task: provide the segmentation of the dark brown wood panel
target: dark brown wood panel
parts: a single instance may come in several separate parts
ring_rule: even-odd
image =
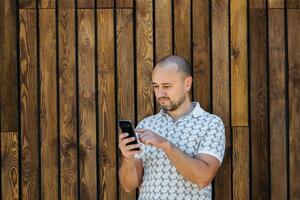
[[[20,83],[21,91],[20,95],[21,111],[20,109],[21,117],[21,135],[22,141],[21,145],[22,151],[22,199],[27,200],[33,200],[38,199],[39,192],[38,188],[40,183],[38,181],[38,131],[37,88],[37,49],[36,47],[37,43],[36,36],[37,38],[36,21],[36,11],[32,9],[22,10],[20,12],[20,19],[19,23],[20,29]]]
[[[97,8],[113,8],[114,6],[114,0],[97,0]]]
[[[5,199],[9,200],[10,199],[15,199],[13,200],[19,199],[19,174],[18,153],[19,148],[18,139],[18,132],[0,132],[0,137],[1,145],[0,143],[1,150],[1,179],[2,177],[1,183],[2,187],[1,190],[2,194],[1,199]]]
[[[249,172],[250,168],[249,163],[249,157],[250,153],[249,144],[249,128],[247,127],[233,127],[232,131],[232,140],[233,144],[232,145],[233,149],[232,156],[232,165],[233,169],[232,174],[232,179],[233,195],[232,199],[237,200],[246,200],[250,199],[250,183]]]
[[[213,106],[212,110],[214,114],[219,115],[226,126],[230,126],[230,117],[229,100],[230,96],[229,91],[229,47],[228,48],[229,43],[228,39],[229,35],[229,24],[228,17],[229,11],[227,10],[229,1],[228,0],[224,1],[213,1],[212,4],[212,56],[213,62],[212,60],[213,68],[212,66],[213,79],[212,90]]]
[[[262,8],[260,9],[265,8],[266,8],[266,0],[249,0],[249,4],[250,8]]]
[[[152,9],[152,0],[146,0],[142,1],[137,1],[136,3],[137,23],[136,28],[137,34],[136,38],[137,44],[137,73],[136,71],[137,77],[137,89],[136,94],[138,98],[136,103],[137,105],[137,112],[138,110],[137,117],[138,121],[142,120],[145,117],[153,114],[154,112],[153,92],[152,85],[152,81],[151,77],[153,66],[153,33],[152,28],[153,24]]]
[[[287,137],[286,126],[286,103],[285,94],[286,90],[285,81],[285,33],[284,14],[284,10],[280,9],[273,9],[268,11],[269,39],[269,95],[270,103],[269,101],[270,108],[269,112],[270,118],[270,149],[271,163],[270,161],[271,169],[271,199],[288,199],[287,192],[287,156],[286,152],[287,146],[286,147],[287,142],[286,137]]]
[[[133,0],[115,0],[116,2],[116,6],[119,8],[133,8]]]
[[[38,0],[39,4],[39,8],[55,8],[56,6],[56,0]]]
[[[74,8],[75,8],[75,0],[57,0],[58,2],[58,8],[62,9],[67,8],[71,8],[69,9]]]
[[[300,8],[300,0],[286,0],[287,8],[296,8],[296,9]]]
[[[39,24],[40,50],[39,48],[40,56],[40,82],[41,87],[40,96],[40,109],[41,137],[41,194],[44,199],[58,199],[58,176],[57,133],[58,131],[57,126],[57,94],[56,87],[57,89],[56,72],[56,38],[55,15],[55,9],[44,9],[39,11]]]
[[[268,126],[268,105],[267,82],[267,44],[266,39],[267,34],[266,9],[252,9],[250,12],[250,51],[252,52],[250,58],[250,73],[251,81],[250,88],[251,98],[250,102],[251,110],[251,140],[252,182],[252,199],[270,199],[270,195],[269,191],[270,187],[269,167],[269,149]]]
[[[194,100],[199,102],[202,108],[207,111],[211,112],[211,81],[210,48],[210,35],[209,12],[209,0],[205,0],[203,1],[192,1],[193,5],[192,4],[193,12],[193,43],[192,41],[193,49],[193,84]]]
[[[288,84],[289,86],[289,147],[290,169],[290,199],[295,200],[300,198],[300,174],[299,170],[300,162],[300,154],[299,156],[300,148],[300,143],[299,145],[300,137],[299,133],[300,127],[300,58],[300,53],[297,49],[300,44],[300,39],[299,35],[300,29],[300,10],[296,9],[288,10],[288,40],[289,66],[288,70],[289,80]]]
[[[284,0],[268,0],[268,8],[284,8],[285,7],[284,3],[285,4]]]
[[[230,7],[230,37],[231,43],[230,47],[231,63],[231,126],[248,126],[248,77],[247,38],[247,0],[232,0]]]
[[[38,0],[18,0],[19,2],[19,8],[23,9],[24,8],[36,8],[36,1]]]
[[[77,7],[80,8],[94,8],[95,6],[94,7],[95,0],[77,0]]]
[[[76,93],[76,80],[75,57],[75,9],[59,9],[58,15],[59,43],[59,96],[60,134],[60,167],[61,195],[61,199],[68,200],[74,200],[78,199],[77,193],[78,193],[77,158],[78,154],[77,149],[77,124]]]
[[[181,1],[183,0],[174,0],[174,11],[173,9],[174,15],[174,53],[177,55],[184,57],[186,60],[191,61],[191,15],[191,1],[189,0]]]
[[[17,93],[18,89],[17,82],[17,28],[16,14],[17,10],[16,5],[17,1],[9,1],[5,0],[0,2],[0,18],[2,19],[0,22],[0,62],[1,70],[0,77],[1,83],[0,92],[1,96],[0,107],[1,131],[7,131],[14,132],[18,131],[18,98]]]
[[[215,180],[214,185],[214,194],[215,200],[228,200],[232,199],[232,192],[231,194],[232,188],[232,143],[231,145],[232,129],[229,127],[225,127],[226,140],[226,144],[225,153],[221,167],[220,167],[214,180]]]
[[[112,9],[100,9],[97,11],[98,47],[98,80],[99,84],[98,88],[99,116],[99,128],[100,126],[99,135],[100,133],[99,142],[100,162],[98,167],[100,175],[100,188],[102,188],[99,194],[99,198],[105,200],[117,199],[117,178],[116,149],[117,151],[116,142],[117,138],[115,133],[116,127],[116,123],[114,123],[116,119],[115,94],[115,78],[114,41],[114,14]]]
[[[78,9],[78,54],[79,100],[79,132],[80,136],[79,141],[80,145],[79,150],[80,160],[80,199],[90,199],[92,200],[97,198],[97,180],[96,145],[96,119],[95,96],[95,43],[94,10],[90,9]]]
[[[118,9],[117,12],[117,33],[116,37],[117,41],[117,85],[118,86],[117,91],[118,119],[126,119],[130,120],[134,123],[135,119],[134,98],[134,63],[133,40],[133,14],[131,9]],[[118,189],[119,194],[119,198],[124,200],[135,199],[136,195],[136,192],[126,193],[125,190],[120,185]],[[121,163],[121,156],[119,156],[119,163]]]

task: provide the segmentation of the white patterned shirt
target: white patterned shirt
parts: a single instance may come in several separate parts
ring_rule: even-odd
[[[158,114],[144,118],[137,126],[139,128],[149,129],[168,140],[175,145],[190,157],[195,158],[199,153],[208,154],[217,158],[222,163],[225,150],[225,131],[223,122],[218,116],[209,113],[203,110],[197,102],[193,102],[194,108],[190,114],[182,117],[175,122],[173,120],[165,111],[161,110]],[[142,159],[144,172],[138,200],[171,199],[176,199],[207,200],[211,200],[212,189],[211,184],[203,188],[187,180],[179,173],[163,151],[162,150],[150,145],[142,145],[142,153],[135,156],[137,158]]]

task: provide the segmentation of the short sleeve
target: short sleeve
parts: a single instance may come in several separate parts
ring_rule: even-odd
[[[208,125],[206,132],[201,139],[198,149],[198,154],[202,153],[204,154],[208,154],[217,158],[220,162],[220,164],[222,163],[225,151],[226,140],[225,137],[225,128],[223,123],[221,119],[215,115],[211,115],[213,116]]]

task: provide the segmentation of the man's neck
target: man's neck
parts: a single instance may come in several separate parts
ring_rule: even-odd
[[[178,120],[180,118],[184,116],[189,114],[193,109],[194,108],[192,104],[189,100],[188,100],[184,102],[180,107],[173,111],[169,111],[167,112],[171,117],[174,121],[174,122]]]

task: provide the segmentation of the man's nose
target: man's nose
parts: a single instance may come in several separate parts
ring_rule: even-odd
[[[164,97],[166,94],[164,90],[162,89],[158,89],[157,96],[160,97]]]

